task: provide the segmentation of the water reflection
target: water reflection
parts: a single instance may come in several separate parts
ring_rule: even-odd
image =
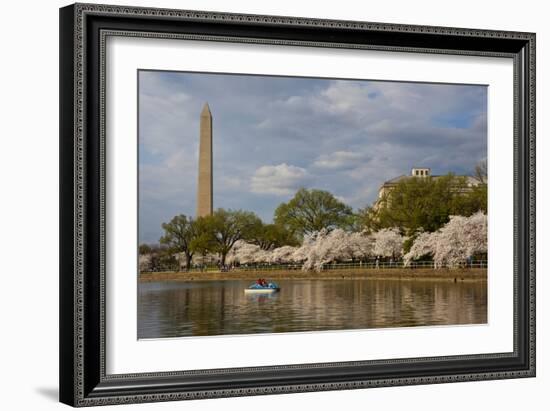
[[[478,324],[487,322],[487,282],[412,281],[382,280],[280,280],[281,292],[269,295],[245,294],[243,290],[249,285],[249,281],[160,282],[139,284],[138,316],[138,338],[148,338],[285,332],[298,331],[333,330],[428,325],[459,324]]]

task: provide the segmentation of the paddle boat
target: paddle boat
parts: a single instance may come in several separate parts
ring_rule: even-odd
[[[259,280],[252,284],[244,290],[245,293],[249,294],[268,294],[275,293],[280,291],[280,287],[274,282],[268,282],[264,280]]]

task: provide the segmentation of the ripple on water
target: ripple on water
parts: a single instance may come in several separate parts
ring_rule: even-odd
[[[487,322],[487,282],[409,281],[386,280],[280,280],[281,291],[270,295],[246,295],[243,290],[250,284],[246,281],[162,282],[140,283],[138,305],[138,338],[149,338],[239,334],[329,330],[360,329],[390,327],[466,324],[482,324]]]

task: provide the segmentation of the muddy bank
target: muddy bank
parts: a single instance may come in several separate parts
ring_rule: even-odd
[[[392,268],[390,269],[351,269],[325,270],[321,272],[295,270],[270,270],[242,271],[238,270],[226,272],[154,272],[140,273],[139,280],[143,282],[160,281],[212,281],[235,280],[254,280],[261,277],[272,280],[289,280],[294,279],[298,280],[313,279],[317,280],[352,279],[388,279],[411,280],[417,279],[430,280],[459,281],[487,281],[487,269],[483,268],[437,269],[414,269]]]

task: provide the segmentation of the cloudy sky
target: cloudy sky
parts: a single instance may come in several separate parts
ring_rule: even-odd
[[[474,165],[487,156],[487,88],[482,86],[322,79],[171,72],[139,71],[139,242],[156,243],[162,234],[160,224],[181,213],[194,217],[195,210],[200,113],[205,102],[209,104],[213,115],[214,187],[214,208],[254,210],[265,222],[271,221],[277,205],[290,199],[299,187],[327,189],[355,209],[371,204],[376,197],[379,186],[386,180],[409,173],[412,167],[430,167],[433,174],[471,174]]]

